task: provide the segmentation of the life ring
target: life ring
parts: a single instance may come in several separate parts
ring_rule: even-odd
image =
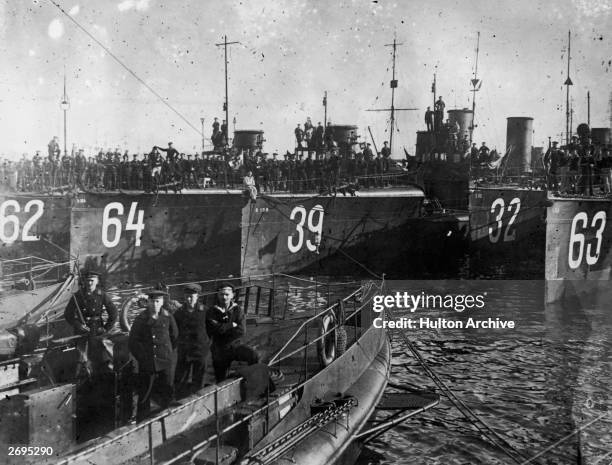
[[[334,360],[336,356],[336,342],[337,337],[335,329],[331,329],[335,327],[336,322],[335,317],[332,313],[328,313],[320,319],[319,338],[317,342],[317,351],[320,364],[322,368],[329,366]]]
[[[142,307],[142,299],[146,297],[142,294],[136,294],[132,296],[127,298],[123,302],[121,306],[120,315],[120,325],[122,330],[129,332],[131,327],[131,323],[129,319],[129,314],[134,305],[137,305],[138,307]]]

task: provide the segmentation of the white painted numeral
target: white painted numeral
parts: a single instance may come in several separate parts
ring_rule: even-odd
[[[320,244],[323,230],[323,220],[324,212],[323,207],[319,205],[315,205],[309,213],[308,218],[308,229],[315,234],[315,243],[313,244],[309,238],[306,242],[307,248],[312,252],[316,252]],[[318,216],[318,220],[316,224],[313,222],[316,214]]]
[[[513,211],[512,215],[509,221],[504,234],[504,241],[508,242],[516,240],[516,230],[513,226],[521,207],[520,199],[515,197],[511,201],[507,208],[508,212]]]
[[[308,213],[303,206],[300,205],[293,208],[290,214],[290,220],[295,221],[296,234],[288,236],[288,248],[291,253],[296,253],[301,250],[304,244],[304,227],[307,223],[307,229],[315,235],[315,239],[314,243],[309,239],[306,240],[306,246],[309,251],[316,252],[319,246],[323,230],[323,224],[324,210],[321,205],[315,205]],[[315,215],[317,218],[315,223]],[[299,216],[299,219],[295,219]]]
[[[580,212],[575,215],[571,223],[568,253],[568,264],[571,269],[577,269],[582,263],[584,257],[587,265],[591,266],[597,263],[600,255],[603,238],[603,232],[605,228],[607,216],[605,211],[599,211],[593,216],[590,227],[595,229],[595,250],[593,254],[592,243],[587,244],[585,253],[586,238],[584,233],[579,231],[583,231],[589,227],[588,216],[586,212]]]
[[[31,235],[29,233],[31,229],[43,214],[44,210],[44,205],[43,201],[36,199],[28,202],[25,206],[24,211],[29,214],[31,207],[36,206],[36,212],[28,219],[24,225],[22,235],[22,241],[35,241],[39,240],[39,236]]]
[[[0,205],[0,240],[5,243],[12,243],[19,237],[19,219],[16,215],[6,214],[6,211],[9,207],[13,209],[15,213],[20,212],[20,206],[16,200],[7,200]],[[7,234],[7,226],[9,225],[13,226],[8,228],[11,233]]]
[[[489,225],[489,239],[491,243],[497,243],[500,237],[503,225],[502,220],[504,209],[505,204],[503,198],[497,198],[491,205],[491,211],[495,216],[495,227]]]
[[[110,248],[116,247],[120,242],[122,230],[122,224],[120,218],[124,213],[124,206],[119,202],[111,202],[104,207],[102,226],[102,242],[105,247]],[[141,246],[141,236],[144,229],[144,210],[137,210],[138,207],[137,202],[132,202],[129,211],[125,229],[128,231],[136,231],[135,246]],[[111,211],[116,211],[116,216],[111,216]],[[139,217],[135,223],[136,212]],[[109,229],[114,233],[110,237]]]
[[[504,211],[506,210],[503,198],[498,198],[492,203],[490,211],[494,216],[493,224],[488,228],[489,236],[490,243],[497,243],[500,239],[503,227],[503,223]],[[519,197],[514,197],[507,206],[507,211],[512,213],[504,232],[503,238],[504,242],[510,242],[516,240],[516,230],[513,226],[521,207],[521,203]]]
[[[19,217],[15,214],[8,214],[7,210],[12,209],[14,213],[18,213],[22,210],[19,204],[15,199],[10,199],[0,204],[0,242],[9,243],[15,242],[19,238],[20,228],[20,224]],[[44,212],[44,202],[38,199],[34,199],[26,203],[24,207],[24,212],[29,213],[33,206],[37,209],[32,216],[27,219],[21,232],[21,240],[25,242],[32,241],[38,241],[40,237],[30,234],[30,231]]]
[[[144,229],[144,210],[138,210],[138,219],[135,223],[134,221],[137,209],[137,202],[132,202],[128,216],[126,226],[126,230],[131,230],[135,231],[136,235],[135,242],[135,246],[141,246],[141,236]]]
[[[123,205],[119,202],[112,202],[107,204],[103,212],[102,233],[102,242],[105,247],[110,248],[117,246],[119,244],[121,233],[121,220],[117,217],[110,217],[110,213],[112,210],[116,210],[118,216],[123,215],[124,211]],[[109,229],[112,225],[114,233],[112,240],[109,240]]]
[[[600,255],[603,238],[603,232],[605,228],[607,216],[605,211],[598,211],[594,216],[591,225],[593,228],[597,227],[595,234],[596,242],[595,253],[591,255],[591,243],[587,244],[586,254],[586,258],[587,264],[592,266],[596,264],[598,260]],[[599,224],[596,226],[597,222]]]

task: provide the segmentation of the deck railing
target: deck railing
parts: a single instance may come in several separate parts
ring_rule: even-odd
[[[215,446],[215,463],[220,464],[219,452],[223,435],[261,415],[269,416],[270,409],[285,403],[290,396],[298,395],[309,380],[308,366],[306,362],[304,371],[296,384],[282,391],[276,398],[271,400],[269,389],[266,390],[266,404],[224,427],[221,426],[220,417],[227,409],[220,409],[218,400],[221,393],[242,382],[243,378],[234,379],[215,386],[206,392],[180,406],[171,408],[111,438],[77,452],[59,462],[66,465],[88,457],[105,447],[111,446],[137,431],[147,430],[148,444],[146,453],[151,464],[155,463],[155,446],[153,434],[159,422],[162,432],[162,443],[166,440],[164,423],[169,416],[188,408],[205,399],[214,397],[214,410],[211,414],[214,421],[215,433],[163,463],[168,465],[180,462],[188,457],[191,461],[214,442]],[[373,297],[373,291],[379,289],[374,282],[368,282],[334,304],[314,314],[299,325],[287,342],[276,353],[268,363],[268,367],[280,369],[283,362],[303,351],[304,360],[308,360],[308,351],[317,343],[342,326],[354,326],[353,338],[347,344],[347,348],[356,342],[369,324],[361,318],[362,313]],[[343,313],[349,311],[349,316],[345,314],[342,322],[335,318],[331,328],[314,339],[309,339],[308,328],[319,321],[325,315]],[[305,336],[304,344],[285,353],[301,334]],[[256,285],[250,283],[239,287],[248,295]],[[347,306],[352,306],[351,311],[347,310]]]

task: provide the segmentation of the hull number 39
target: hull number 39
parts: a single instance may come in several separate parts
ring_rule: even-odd
[[[124,216],[124,207],[122,203],[118,202],[111,202],[104,207],[102,225],[102,242],[105,247],[110,248],[116,247],[119,243],[121,238],[123,226],[120,217]],[[125,226],[125,231],[135,231],[135,237],[134,246],[141,246],[141,237],[145,227],[144,222],[144,210],[138,210],[138,202],[132,202],[128,214]],[[110,215],[114,212],[113,216]]]
[[[586,212],[580,212],[575,215],[571,224],[568,253],[568,264],[571,269],[577,269],[585,259],[587,265],[591,266],[596,264],[599,260],[603,239],[603,234],[607,219],[605,211],[599,211],[593,215],[589,223],[589,217]],[[585,233],[594,233],[594,238],[587,241]]]
[[[288,248],[291,253],[296,253],[300,251],[305,244],[308,250],[312,252],[316,252],[320,244],[323,227],[324,208],[318,204],[308,211],[301,205],[294,207],[290,214],[290,220],[294,222],[296,230],[292,235],[288,236]],[[305,239],[305,228],[314,235],[314,242],[309,239]]]
[[[502,235],[503,231],[503,242],[510,242],[516,240],[516,229],[514,226],[516,219],[521,207],[520,198],[516,197],[511,200],[506,208],[505,203],[503,198],[498,198],[492,203],[490,212],[494,218],[490,223],[488,229],[489,239],[491,243],[497,243]],[[504,213],[507,211],[509,218],[504,229]]]

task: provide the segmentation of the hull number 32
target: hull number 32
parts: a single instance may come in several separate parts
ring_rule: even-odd
[[[521,207],[520,198],[516,197],[511,200],[506,208],[505,203],[503,198],[498,198],[492,203],[490,212],[494,218],[489,224],[488,231],[489,239],[491,243],[497,243],[502,235],[503,231],[503,241],[508,242],[516,240],[516,229],[514,226],[516,219]],[[509,218],[504,229],[504,214],[507,210]]]

